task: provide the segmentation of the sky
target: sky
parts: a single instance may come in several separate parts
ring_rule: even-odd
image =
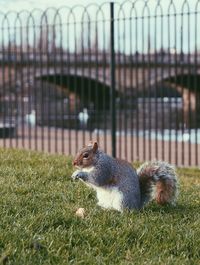
[[[43,10],[47,8],[48,7],[54,7],[67,6],[71,7],[76,5],[80,5],[80,4],[85,6],[91,3],[97,2],[96,3],[100,4],[105,2],[105,0],[97,0],[99,1],[91,0],[0,0],[0,9],[2,12],[6,12],[12,10],[20,11],[21,9],[31,10],[35,8],[39,8]],[[110,0],[106,1],[109,2],[110,2]],[[119,1],[116,2],[120,2],[120,0]]]

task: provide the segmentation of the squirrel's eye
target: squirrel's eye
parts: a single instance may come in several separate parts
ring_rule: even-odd
[[[83,158],[88,158],[89,156],[88,152],[87,154],[86,152],[83,156]]]

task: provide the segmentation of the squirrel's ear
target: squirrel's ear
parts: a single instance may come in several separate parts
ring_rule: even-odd
[[[93,152],[96,152],[98,149],[98,144],[99,143],[95,142],[93,144],[92,150],[93,148]]]

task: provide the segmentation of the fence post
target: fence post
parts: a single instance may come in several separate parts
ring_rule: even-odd
[[[112,156],[115,157],[116,157],[116,116],[115,99],[116,95],[115,94],[115,60],[114,41],[114,2],[111,2],[110,5],[110,68],[111,86],[110,92],[111,104],[111,134],[112,152]]]

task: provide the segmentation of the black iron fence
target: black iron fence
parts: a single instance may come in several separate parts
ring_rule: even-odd
[[[102,149],[109,153],[125,159],[134,160],[164,159],[178,165],[195,166],[199,165],[200,139],[200,36],[198,30],[200,19],[200,2],[191,0],[179,1],[172,0],[150,1],[126,1],[121,4],[117,3],[106,3],[102,5],[92,4],[85,7],[79,6],[73,7],[49,8],[44,11],[37,9],[32,11],[0,13],[0,146],[7,147],[26,148],[50,152],[59,152],[72,155],[92,138],[98,140]]]

